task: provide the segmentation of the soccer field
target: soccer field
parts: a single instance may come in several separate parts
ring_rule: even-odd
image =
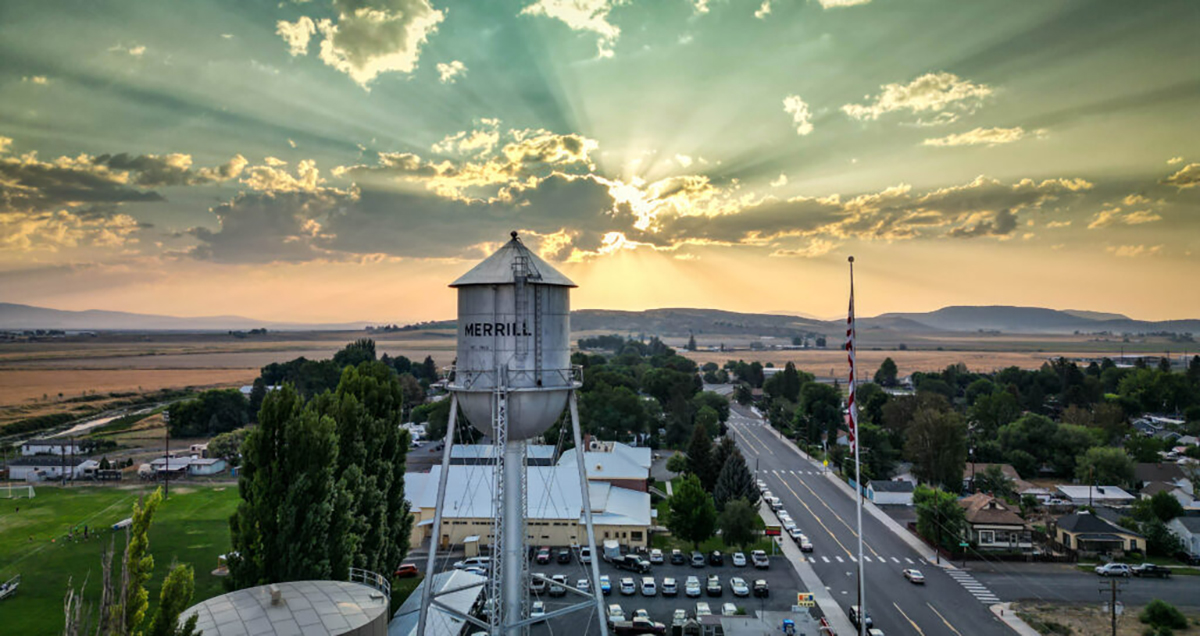
[[[63,626],[63,600],[69,583],[77,588],[86,580],[85,599],[94,609],[99,600],[102,551],[114,537],[118,554],[123,552],[125,531],[112,532],[111,525],[130,516],[136,498],[151,491],[150,487],[138,484],[115,487],[57,487],[37,485],[35,499],[5,499],[8,489],[0,486],[0,581],[21,574],[21,585],[15,596],[0,602],[0,633],[45,636],[61,633]],[[191,564],[195,571],[195,603],[224,592],[221,579],[210,574],[217,564],[217,556],[226,552],[230,545],[228,522],[239,500],[236,486],[200,486],[172,485],[170,498],[159,508],[150,531],[150,551],[156,562],[149,588],[150,604],[146,625],[155,611],[162,580],[174,562]],[[85,541],[79,536],[85,523],[90,537]],[[119,557],[114,560],[114,577],[119,577]],[[77,528],[75,541],[67,538],[72,528]],[[14,493],[24,494],[25,488],[14,488]]]

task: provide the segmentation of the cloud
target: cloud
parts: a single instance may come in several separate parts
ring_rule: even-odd
[[[769,256],[776,257],[790,257],[815,258],[829,253],[841,245],[821,238],[815,238],[810,241],[808,245],[797,249],[776,249]]]
[[[53,211],[0,212],[0,249],[21,252],[45,251],[56,252],[62,249],[83,247],[118,248],[137,240],[133,235],[143,227],[130,216],[123,214],[110,215],[61,209]]]
[[[1046,229],[1058,229],[1068,227],[1072,225],[1072,221],[1052,221],[1046,224]]]
[[[997,212],[982,212],[971,215],[963,224],[951,230],[947,235],[953,238],[968,238],[982,236],[998,236],[1002,237],[1010,235],[1017,227],[1017,216],[1010,210],[1002,210]]]
[[[303,160],[299,162],[294,176],[281,166],[277,159],[274,163],[268,160],[267,165],[254,166],[245,169],[241,183],[254,190],[266,192],[319,192],[327,190],[320,185],[324,182],[314,160]]]
[[[1138,225],[1162,220],[1161,216],[1148,210],[1124,212],[1121,207],[1112,207],[1097,213],[1087,227],[1091,229],[1100,229],[1119,224],[1128,225]]]
[[[467,67],[461,61],[455,60],[448,63],[438,63],[437,68],[439,75],[440,83],[455,83],[459,77],[465,74]]]
[[[188,252],[195,258],[220,262],[243,263],[292,262],[312,260],[330,256],[329,251],[320,247],[319,242],[333,239],[323,228],[323,224],[332,212],[356,199],[356,193],[323,188],[312,190],[294,190],[243,192],[230,201],[212,209],[219,223],[218,231],[196,226],[188,232],[200,242]]]
[[[1181,190],[1193,187],[1200,184],[1200,163],[1191,163],[1161,181],[1163,184],[1175,186]]]
[[[1025,131],[1020,127],[1012,128],[976,128],[968,132],[953,134],[940,138],[925,139],[922,145],[945,147],[975,145],[987,145],[991,146],[1015,142],[1024,137]]]
[[[895,83],[881,86],[881,93],[866,104],[849,104],[842,106],[842,111],[851,117],[863,121],[875,120],[888,113],[900,111],[908,111],[915,114],[936,113],[935,119],[920,122],[933,125],[954,122],[961,113],[971,111],[994,91],[988,85],[972,83],[948,72],[937,72],[924,74],[906,85]]]
[[[770,182],[770,186],[774,188],[781,187],[788,183],[788,178],[784,173],[780,173],[778,177]]]
[[[1141,256],[1149,256],[1158,254],[1163,250],[1163,245],[1148,246],[1141,244],[1137,245],[1130,245],[1110,246],[1105,249],[1111,253],[1118,257],[1127,258],[1133,258]]]
[[[31,83],[37,85],[45,85],[49,84],[49,79],[45,76],[24,76],[21,81]]]
[[[824,9],[855,6],[867,4],[872,0],[819,0],[819,2]]]
[[[598,58],[612,57],[614,53],[613,48],[621,30],[607,20],[612,8],[623,0],[538,0],[521,10],[522,15],[542,16],[559,20],[575,31],[588,31],[598,35],[597,46]]]
[[[286,42],[292,55],[305,55],[308,51],[310,39],[319,33],[322,38],[319,49],[319,57],[327,65],[349,76],[364,89],[379,75],[386,72],[411,73],[416,67],[421,47],[445,17],[444,12],[434,9],[428,0],[331,0],[337,15],[336,19],[314,20],[306,15],[291,23],[279,21],[275,30]]]
[[[135,186],[136,175],[127,171],[111,169],[102,163],[96,163],[92,156],[62,157],[52,161],[40,161],[34,152],[18,157],[0,157],[0,212],[56,211],[65,207],[80,207],[90,204],[111,204],[136,201],[159,201],[163,199],[157,192],[141,190]]]
[[[760,19],[765,19],[765,17],[771,13],[771,0],[764,0],[760,6],[754,13],[754,17]]]
[[[8,148],[12,145],[13,139],[8,137],[0,136],[0,154],[7,152]]]
[[[811,122],[811,114],[808,105],[797,95],[790,95],[785,97],[783,101],[785,113],[791,115],[798,135],[804,136],[810,134],[813,130],[813,125]]]
[[[142,57],[148,48],[144,45],[136,45],[126,46],[120,43],[108,49],[108,51],[113,52],[125,53],[133,57]]]
[[[695,14],[705,14],[709,12],[709,0],[691,0],[694,10]]]
[[[681,154],[676,154],[674,158],[679,165],[684,168],[691,166],[694,160],[690,156]]]
[[[92,160],[94,164],[129,173],[134,184],[143,187],[183,186],[198,185],[225,181],[238,177],[248,162],[240,153],[225,164],[210,168],[192,169],[192,157],[186,154],[174,153],[163,155],[132,155],[125,153],[99,155]]]
[[[309,16],[302,16],[294,22],[278,21],[276,25],[276,33],[281,36],[288,45],[290,55],[294,56],[307,55],[310,41],[317,31],[316,24]]]
[[[1168,165],[1176,165],[1183,162],[1185,159],[1181,156],[1176,156],[1171,158],[1167,161]]]

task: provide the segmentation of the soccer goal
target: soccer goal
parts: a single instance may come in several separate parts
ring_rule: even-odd
[[[26,498],[31,499],[35,497],[35,488],[31,485],[24,485],[14,486],[10,485],[7,489],[0,488],[0,493],[4,493],[5,498],[12,499],[19,499],[23,496]]]

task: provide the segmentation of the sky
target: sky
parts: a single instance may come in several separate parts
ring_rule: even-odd
[[[572,300],[576,308],[708,307],[751,312],[798,312],[828,318],[846,311],[849,255],[854,255],[859,314],[998,304],[1109,311],[1149,320],[1200,316],[1200,21],[1200,3],[1192,1],[819,0],[313,0],[301,2],[41,0],[0,5],[0,300],[73,310],[100,309],[181,315],[233,314],[289,322],[403,322],[453,317],[456,297],[446,285],[518,230],[529,245],[580,285]]]

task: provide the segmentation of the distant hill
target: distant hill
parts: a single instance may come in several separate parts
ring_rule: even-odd
[[[1122,315],[1074,310],[1065,311],[1034,307],[996,306],[953,306],[926,313],[885,313],[875,319],[907,320],[940,330],[966,332],[975,332],[981,330],[1035,334],[1112,331],[1117,333],[1128,332],[1156,332],[1160,331],[1200,333],[1200,320],[1146,321],[1134,320]]]
[[[264,321],[237,316],[181,317],[98,310],[70,311],[10,303],[0,303],[0,329],[11,330],[34,329],[82,330],[93,331],[213,331],[246,330],[258,328],[288,331],[331,330],[361,330],[366,323],[322,324],[288,323]]]
[[[682,308],[665,308],[637,311],[596,310],[594,309],[572,311],[571,323],[572,331],[608,331],[622,333],[641,333],[665,336],[684,336],[690,333],[698,335],[718,333],[786,337],[797,336],[809,333],[824,334],[831,333],[830,323],[797,316],[769,314],[752,314],[710,309]]]

